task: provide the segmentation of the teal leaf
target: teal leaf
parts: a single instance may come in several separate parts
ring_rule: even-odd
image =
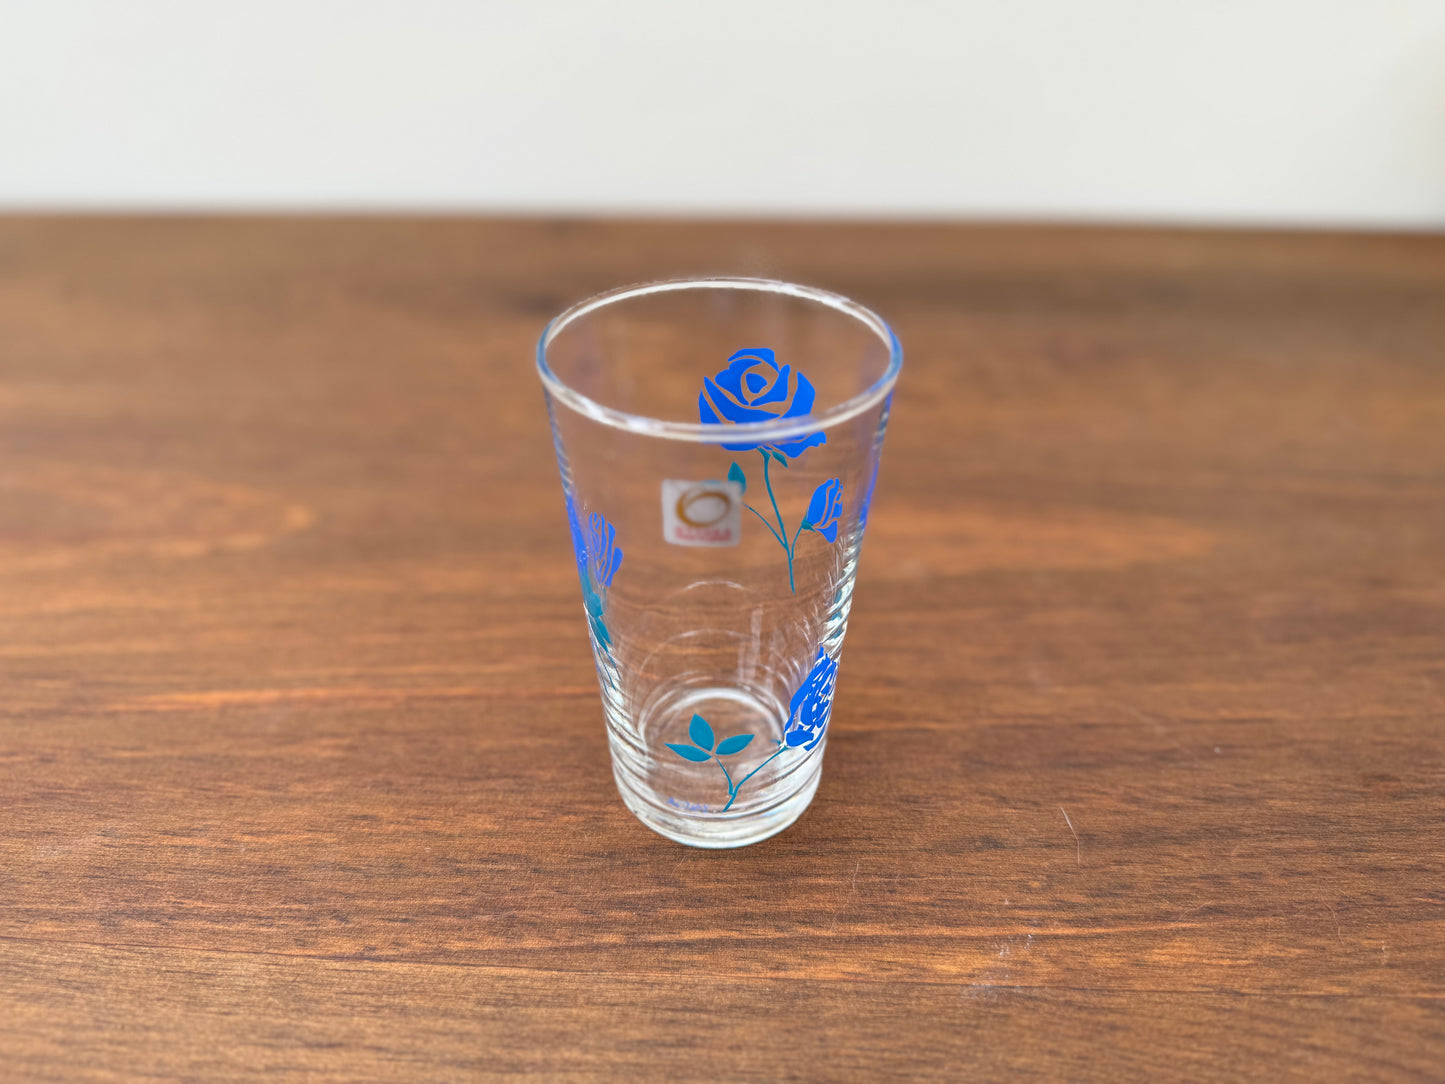
[[[689,735],[693,743],[704,750],[712,750],[716,739],[713,730],[704,718],[698,714],[694,714],[690,722]]]
[[[781,453],[775,450],[770,450],[770,453],[778,463],[779,463],[785,468],[789,468],[789,463],[786,457]]]
[[[746,493],[747,480],[744,472],[737,462],[733,462],[728,472],[728,479],[738,484],[742,493]]]
[[[716,751],[717,755],[731,755],[740,752],[752,741],[754,736],[750,734],[740,734],[729,737],[718,744]]]
[[[687,745],[667,743],[667,747],[686,760],[697,763],[705,762],[711,759],[710,754],[700,749]]]

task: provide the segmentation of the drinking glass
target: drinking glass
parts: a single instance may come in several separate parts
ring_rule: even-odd
[[[543,382],[618,788],[625,804],[647,827],[683,844],[716,848],[751,844],[783,830],[805,811],[819,783],[837,672],[901,349],[890,327],[875,314],[839,295],[769,279],[712,278],[661,282],[619,289],[582,302],[550,321],[538,345],[537,366]]]

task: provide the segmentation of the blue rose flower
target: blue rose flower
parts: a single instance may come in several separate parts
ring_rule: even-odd
[[[841,513],[842,484],[840,479],[835,478],[821,483],[815,490],[802,524],[802,529],[815,531],[821,535],[830,543],[836,542],[838,523]]]
[[[585,529],[572,494],[566,494],[566,507],[586,613],[595,639],[604,651],[610,651],[612,639],[605,621],[606,593],[623,560],[623,550],[615,545],[616,529],[600,514],[589,515]]]
[[[802,684],[791,698],[789,723],[784,735],[784,742],[789,747],[800,747],[810,751],[821,740],[829,720],[836,680],[837,664],[820,646],[814,665]]]
[[[566,509],[577,568],[580,577],[585,579],[586,571],[586,543],[577,508],[574,498],[570,493],[565,493]]]
[[[737,424],[806,417],[813,411],[815,389],[801,372],[793,372],[790,366],[779,366],[771,348],[740,349],[728,359],[727,367],[711,378],[704,378],[704,389],[698,399],[700,420],[705,424]],[[722,443],[723,449],[745,451],[762,448],[792,459],[808,448],[826,443],[825,433],[819,432],[778,443]]]
[[[602,515],[593,513],[589,518],[585,541],[587,560],[587,570],[599,593],[605,592],[610,585],[623,560],[623,551],[615,546],[616,530]]]

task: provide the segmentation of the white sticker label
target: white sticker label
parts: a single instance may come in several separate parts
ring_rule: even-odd
[[[742,489],[732,481],[705,481],[663,480],[661,490],[664,538],[669,543],[686,546],[728,547],[738,545],[741,538]]]

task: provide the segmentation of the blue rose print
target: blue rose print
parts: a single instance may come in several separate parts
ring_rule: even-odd
[[[805,375],[777,362],[774,350],[765,348],[740,349],[730,357],[726,368],[705,381],[699,397],[699,417],[704,424],[724,426],[788,418],[806,418],[811,412],[817,395]],[[794,565],[797,543],[803,529],[813,531],[832,543],[837,539],[837,520],[841,512],[841,481],[833,478],[815,493],[810,511],[793,534],[791,543],[770,478],[770,464],[776,462],[786,467],[806,450],[826,443],[826,435],[819,431],[796,440],[771,443],[718,441],[724,449],[736,451],[758,450],[762,457],[764,482],[774,515],[770,518],[748,503],[743,505],[759,519],[786,553],[791,591],[796,591]],[[727,476],[746,493],[747,477],[740,464],[733,462]],[[830,485],[828,495],[819,496]]]
[[[828,723],[836,679],[837,664],[819,647],[817,660],[790,702],[790,717],[776,749],[748,773],[735,780],[723,758],[739,753],[753,741],[754,735],[740,733],[718,741],[710,724],[700,715],[694,714],[689,725],[689,743],[664,743],[675,755],[691,763],[715,762],[725,777],[729,797],[721,812],[726,812],[734,804],[743,785],[776,757],[790,749],[801,747],[804,752],[812,750],[821,739]]]
[[[586,544],[584,535],[575,501],[571,493],[564,493],[569,527],[579,576],[585,578],[586,572]]]
[[[803,521],[801,529],[813,531],[821,535],[830,543],[835,543],[838,529],[838,521],[841,514],[842,483],[840,479],[830,479],[816,488]]]
[[[784,743],[789,747],[801,747],[805,750],[812,750],[821,739],[829,721],[836,680],[837,663],[820,648],[813,667],[791,699],[789,724],[784,734]]]
[[[572,494],[566,494],[567,511],[584,603],[593,637],[602,650],[610,655],[612,639],[605,622],[607,591],[623,560],[623,550],[616,546],[616,528],[602,516],[595,513],[589,516],[586,527],[582,525]]]
[[[704,390],[699,396],[699,416],[704,424],[737,424],[806,417],[813,409],[816,390],[801,372],[794,373],[789,366],[779,366],[771,349],[756,348],[736,351],[728,360],[727,367],[711,378],[704,378]],[[825,433],[817,432],[794,440],[768,444],[754,442],[722,443],[723,448],[734,451],[764,450],[776,452],[779,457],[796,458],[808,448],[826,443]]]
[[[615,546],[616,532],[615,526],[610,523],[601,515],[595,513],[590,516],[585,542],[587,555],[587,569],[599,591],[605,593],[622,563],[623,551]]]

